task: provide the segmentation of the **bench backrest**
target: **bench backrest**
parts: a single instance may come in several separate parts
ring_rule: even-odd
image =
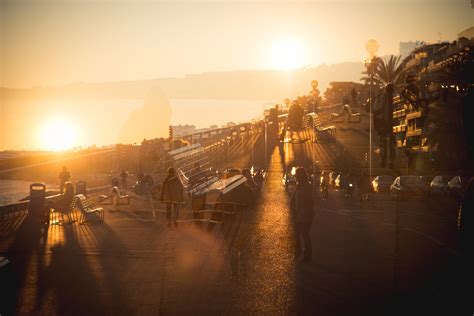
[[[84,209],[89,209],[93,208],[93,204],[92,206],[90,202],[85,196],[86,195],[80,194],[75,196],[77,197],[76,198],[79,203],[78,202],[78,206],[80,206]]]
[[[321,121],[320,116],[315,113],[310,113],[306,115],[305,114],[304,121],[303,119],[305,128],[313,128],[313,126],[314,124],[314,127],[318,127],[322,125]]]

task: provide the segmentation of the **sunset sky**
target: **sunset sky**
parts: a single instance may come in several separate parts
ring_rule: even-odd
[[[364,45],[367,39],[374,38],[380,42],[380,55],[398,53],[399,41],[418,40],[433,42],[440,40],[454,40],[458,32],[473,25],[474,9],[469,8],[469,0],[407,0],[285,1],[221,1],[211,2],[189,1],[168,2],[156,1],[133,1],[65,0],[47,1],[1,0],[0,15],[1,27],[1,87],[27,87],[39,85],[59,85],[76,82],[108,81],[153,78],[222,70],[291,68],[309,64],[334,63],[345,61],[362,61],[366,56]]]
[[[12,88],[59,86],[80,82],[84,83],[174,77],[205,72],[236,70],[287,70],[309,65],[333,64],[343,62],[361,62],[368,57],[364,45],[369,38],[377,39],[380,44],[378,55],[399,54],[399,41],[422,40],[428,42],[443,40],[455,41],[457,33],[473,25],[474,12],[468,0],[391,0],[297,1],[223,1],[203,2],[199,1],[65,0],[0,0],[0,86]],[[134,116],[153,117],[142,109],[147,100],[144,95],[136,100],[75,100],[66,95],[64,99],[29,99],[25,101],[12,101],[0,96],[0,149],[63,149],[73,146],[97,144],[102,145],[126,141],[140,141],[145,137],[167,136],[149,132],[140,134],[143,124],[130,128],[137,132],[125,139],[119,136],[124,127]],[[168,100],[164,94],[154,110],[172,107],[171,120],[160,124],[190,123],[200,127],[232,121],[247,120],[262,112],[262,105],[272,99],[241,103],[230,100],[225,103],[214,100]],[[318,79],[327,83],[332,80],[358,80],[359,71],[348,78],[343,77]],[[159,86],[154,93],[161,94]],[[211,117],[208,112],[220,114]]]

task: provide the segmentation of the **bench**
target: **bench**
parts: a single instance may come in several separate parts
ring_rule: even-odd
[[[52,225],[64,225],[71,224],[76,221],[72,219],[72,215],[74,210],[76,209],[77,203],[77,197],[73,196],[67,206],[61,205],[61,201],[56,202],[52,201],[46,205],[48,208],[57,211],[61,216],[61,220],[58,220],[56,216],[51,222]],[[65,222],[62,219],[62,215],[66,215],[69,217],[69,221]]]
[[[92,204],[83,194],[78,194],[80,195],[76,195],[77,199],[77,207],[81,213],[81,224],[87,222],[86,218],[92,214],[98,214],[101,221],[104,221],[104,210],[102,207],[98,207]]]
[[[337,127],[332,125],[329,126],[322,123],[320,116],[315,113],[310,113],[305,116],[304,123],[306,128],[313,128],[313,130],[315,134],[315,141],[325,139],[336,137]]]
[[[336,119],[340,117],[344,117],[344,121],[347,123],[351,121],[358,122],[362,121],[361,120],[361,114],[357,112],[353,112],[349,104],[344,104],[341,113],[332,113],[331,115],[331,119]]]

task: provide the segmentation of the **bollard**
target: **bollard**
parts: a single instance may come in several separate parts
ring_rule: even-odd
[[[87,197],[86,182],[84,181],[80,181],[76,182],[76,190],[75,194],[82,194]]]
[[[30,199],[29,206],[28,215],[36,219],[40,220],[44,217],[45,211],[46,186],[42,183],[34,183],[30,185]]]

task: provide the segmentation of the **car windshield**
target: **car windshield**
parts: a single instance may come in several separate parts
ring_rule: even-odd
[[[404,177],[402,178],[401,179],[401,184],[409,186],[413,186],[417,185],[421,183],[421,180],[417,177]]]

